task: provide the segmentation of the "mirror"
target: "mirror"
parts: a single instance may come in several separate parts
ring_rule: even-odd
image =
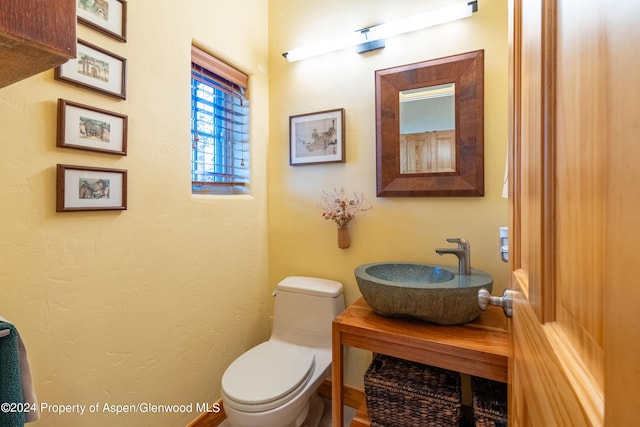
[[[408,196],[484,196],[484,137],[483,114],[484,108],[483,89],[484,72],[483,49],[472,52],[376,71],[376,149],[377,195],[383,197]]]
[[[399,95],[400,133],[400,174],[455,172],[455,82],[445,84],[401,91]]]

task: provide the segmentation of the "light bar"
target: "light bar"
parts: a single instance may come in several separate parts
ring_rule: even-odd
[[[360,53],[384,47],[384,42],[377,42],[394,36],[453,21],[471,16],[478,8],[477,1],[459,3],[408,18],[361,29],[338,37],[287,51],[282,55],[290,62],[301,60],[351,47],[364,45],[356,50]]]

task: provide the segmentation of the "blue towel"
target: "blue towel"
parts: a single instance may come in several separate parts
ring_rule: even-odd
[[[23,395],[18,342],[19,336],[15,327],[11,324],[6,322],[0,321],[0,330],[6,329],[10,329],[10,335],[0,338],[0,403],[19,404],[23,404]],[[24,412],[19,412],[10,407],[13,411],[0,411],[0,426],[5,427],[23,427],[25,423],[25,419]]]

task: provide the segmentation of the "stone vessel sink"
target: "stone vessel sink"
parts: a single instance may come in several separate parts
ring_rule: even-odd
[[[370,307],[379,315],[393,317],[412,317],[443,325],[451,325],[467,323],[477,318],[481,311],[478,305],[478,290],[484,288],[491,292],[493,283],[491,275],[473,268],[470,275],[459,275],[457,266],[432,265],[403,262],[381,262],[361,265],[354,270],[360,292]]]

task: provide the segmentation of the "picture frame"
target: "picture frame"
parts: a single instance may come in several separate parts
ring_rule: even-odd
[[[102,0],[98,1],[92,0],[77,0],[77,18],[78,22],[104,34],[122,42],[126,42],[127,30],[127,4],[125,0]]]
[[[290,165],[297,165],[341,162],[345,162],[345,108],[340,108],[312,113],[290,116],[289,125]]]
[[[119,98],[126,99],[126,71],[127,59],[78,38],[77,43],[77,57],[55,68],[54,79],[72,84],[76,86],[92,90],[107,95]]]
[[[127,156],[128,115],[126,115],[62,99],[58,99],[58,113],[56,146],[61,147]]]
[[[82,211],[121,210],[127,210],[127,170],[121,169],[103,168],[62,164],[58,164],[56,174],[56,212]]]

